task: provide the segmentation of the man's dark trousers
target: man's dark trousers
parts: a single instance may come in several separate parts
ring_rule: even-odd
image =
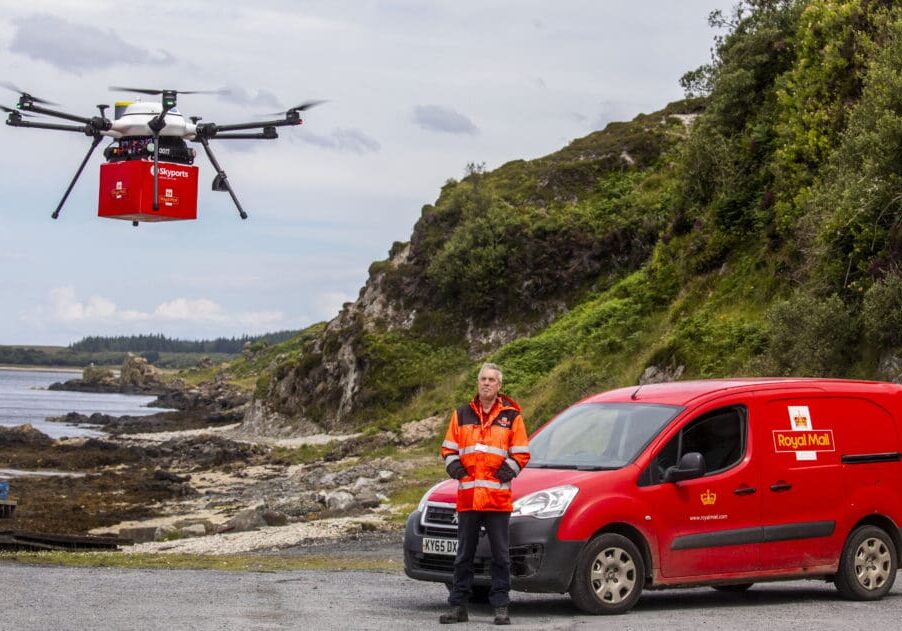
[[[480,527],[484,525],[492,553],[491,573],[492,577],[489,599],[490,604],[495,608],[509,605],[510,575],[509,530],[510,513],[495,511],[463,511],[458,513],[458,549],[454,564],[454,581],[448,602],[453,606],[465,605],[471,596],[474,573],[473,565],[476,548],[479,541]]]

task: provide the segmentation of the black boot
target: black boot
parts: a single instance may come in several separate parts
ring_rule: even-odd
[[[504,606],[502,607],[496,607],[494,611],[495,612],[494,623],[496,625],[510,625],[511,623],[509,616],[508,606]]]
[[[461,622],[468,622],[468,614],[467,607],[464,605],[451,606],[453,607],[446,613],[441,614],[439,621],[442,624],[451,624]]]

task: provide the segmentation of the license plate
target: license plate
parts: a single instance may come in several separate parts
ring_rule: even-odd
[[[431,538],[424,537],[422,541],[422,551],[425,553],[445,555],[456,556],[458,541],[455,539]]]

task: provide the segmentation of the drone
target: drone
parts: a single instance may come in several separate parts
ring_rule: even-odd
[[[112,86],[111,90],[162,97],[160,102],[128,101],[115,102],[113,120],[106,117],[107,104],[96,105],[100,114],[89,118],[48,108],[59,105],[23,91],[11,84],[0,83],[4,87],[19,93],[16,109],[0,106],[8,114],[6,125],[81,133],[93,140],[90,147],[51,217],[56,219],[91,156],[104,137],[113,139],[103,152],[106,162],[100,166],[98,216],[132,221],[134,227],[140,223],[197,219],[198,167],[193,164],[197,153],[185,141],[200,143],[216,173],[212,185],[212,191],[228,192],[242,220],[248,217],[213,152],[209,141],[216,139],[278,139],[276,128],[303,124],[300,113],[324,102],[319,100],[306,102],[269,116],[283,117],[273,120],[222,125],[210,122],[201,123],[201,117],[185,118],[177,107],[178,94],[227,94],[226,90],[210,91],[179,91],[172,89],[153,89]],[[36,115],[66,120],[77,124],[25,120]]]

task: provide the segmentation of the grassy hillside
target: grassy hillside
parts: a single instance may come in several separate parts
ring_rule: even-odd
[[[470,393],[477,365],[488,358],[505,367],[506,389],[523,403],[533,426],[587,393],[637,382],[648,367],[683,378],[768,374],[895,378],[902,372],[902,7],[889,0],[746,0],[733,16],[713,16],[732,30],[717,42],[712,64],[688,73],[683,82],[694,97],[592,134],[543,159],[511,162],[491,172],[472,164],[461,181],[449,180],[434,204],[425,206],[409,243],[395,243],[386,261],[374,263],[359,299],[330,324],[284,347],[258,382],[257,399],[271,414],[330,427],[390,425],[441,412]]]

